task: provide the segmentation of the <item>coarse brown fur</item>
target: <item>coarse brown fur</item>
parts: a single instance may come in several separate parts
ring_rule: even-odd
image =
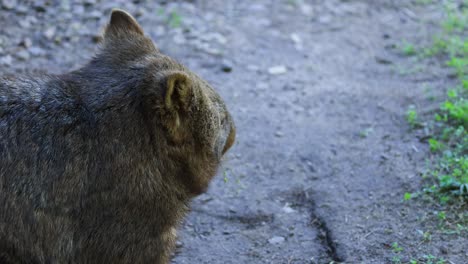
[[[185,214],[190,199],[205,191],[216,171],[222,156],[233,145],[235,134],[234,124],[221,98],[206,82],[172,59],[160,53],[133,17],[121,10],[114,10],[104,33],[101,51],[83,68],[63,75],[31,76],[13,76],[0,78],[0,263],[167,263],[175,243],[175,229]]]

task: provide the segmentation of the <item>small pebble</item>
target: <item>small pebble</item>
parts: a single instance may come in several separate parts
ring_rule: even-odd
[[[275,134],[276,137],[282,137],[285,135],[280,131],[276,131]]]
[[[0,57],[0,65],[9,66],[11,65],[13,60],[11,56],[12,55],[5,55],[7,56]]]
[[[22,46],[26,48],[27,48],[31,47],[32,43],[32,40],[30,38],[26,38],[24,39],[20,42],[20,46]]]
[[[296,33],[292,33],[290,36],[290,37],[294,43],[296,49],[299,51],[303,50],[302,40],[300,36]]]
[[[275,236],[271,238],[267,241],[271,244],[280,244],[284,242],[285,240],[285,238],[280,236]]]
[[[45,54],[45,51],[41,48],[35,46],[31,46],[33,47],[29,48],[29,53],[30,51],[31,55],[36,56],[40,56]]]
[[[29,20],[27,19],[22,19],[18,21],[18,23],[20,26],[21,27],[26,28],[30,27],[31,24]]]
[[[175,244],[176,246],[176,248],[180,248],[183,247],[183,243],[182,242],[177,240]]]
[[[71,7],[70,6],[70,2],[67,0],[62,0],[60,6],[60,7],[62,11],[66,11],[66,12],[70,11]]]
[[[210,47],[207,48],[203,50],[205,51],[205,52],[211,55],[220,55],[221,53],[222,52],[218,49]]]
[[[15,0],[2,0],[2,2],[1,3],[3,8],[8,10],[12,9],[17,5],[17,1]]]
[[[179,44],[177,45],[182,45],[186,43],[186,38],[181,34],[178,34],[174,35],[173,39],[174,43]]]
[[[285,205],[282,209],[284,212],[290,214],[288,213],[292,213],[296,211],[288,205]]]
[[[30,58],[30,55],[28,51],[26,50],[22,50],[16,53],[16,57],[20,60],[26,61],[27,60]]]
[[[227,73],[232,72],[233,66],[232,62],[231,62],[228,60],[223,60],[221,65],[221,69],[222,71]]]
[[[44,35],[46,38],[50,40],[51,39],[54,37],[56,29],[54,28],[56,27],[51,27],[49,28],[44,31]]]
[[[283,74],[287,72],[287,70],[286,66],[282,65],[277,65],[279,66],[274,66],[269,68],[268,70],[269,74],[274,75],[278,75]]]
[[[296,33],[292,33],[290,36],[294,43],[299,44],[303,41],[302,40],[298,34]]]
[[[15,9],[16,13],[22,15],[29,14],[27,13],[31,10],[27,7],[29,6],[23,5],[17,5]]]

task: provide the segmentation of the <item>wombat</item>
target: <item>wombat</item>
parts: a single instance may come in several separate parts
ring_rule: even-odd
[[[131,15],[121,10],[113,10],[103,35],[101,48],[97,55],[82,68],[62,75],[0,77],[0,263],[168,263],[176,240],[175,230],[187,211],[191,198],[203,193],[214,176],[224,154],[233,144],[235,137],[234,123],[222,99],[208,83],[174,60],[160,52]]]

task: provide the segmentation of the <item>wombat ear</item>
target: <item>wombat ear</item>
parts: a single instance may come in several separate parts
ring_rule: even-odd
[[[115,36],[120,37],[129,33],[144,35],[143,29],[138,23],[135,18],[125,11],[118,9],[113,9],[111,14],[110,21],[105,30],[104,37]]]
[[[170,114],[165,116],[166,120],[165,124],[174,142],[182,142],[187,135],[187,129],[184,129],[184,120],[181,120],[183,115],[188,109],[193,92],[192,87],[192,82],[187,74],[179,71],[171,71],[165,76],[166,88],[164,99],[164,107]]]
[[[189,77],[186,73],[179,71],[172,71],[168,73],[167,72],[166,81],[165,106],[167,110],[172,111],[182,111],[187,109],[189,105],[190,99],[192,92],[191,81]]]

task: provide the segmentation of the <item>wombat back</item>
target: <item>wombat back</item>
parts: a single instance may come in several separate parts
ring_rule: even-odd
[[[167,263],[175,241],[175,229],[185,213],[190,199],[206,190],[220,163],[221,157],[234,143],[235,131],[232,119],[222,99],[205,81],[168,56],[161,54],[133,17],[121,10],[114,10],[104,35],[102,47],[97,56],[81,69],[60,75],[0,77],[0,262],[6,263]]]

